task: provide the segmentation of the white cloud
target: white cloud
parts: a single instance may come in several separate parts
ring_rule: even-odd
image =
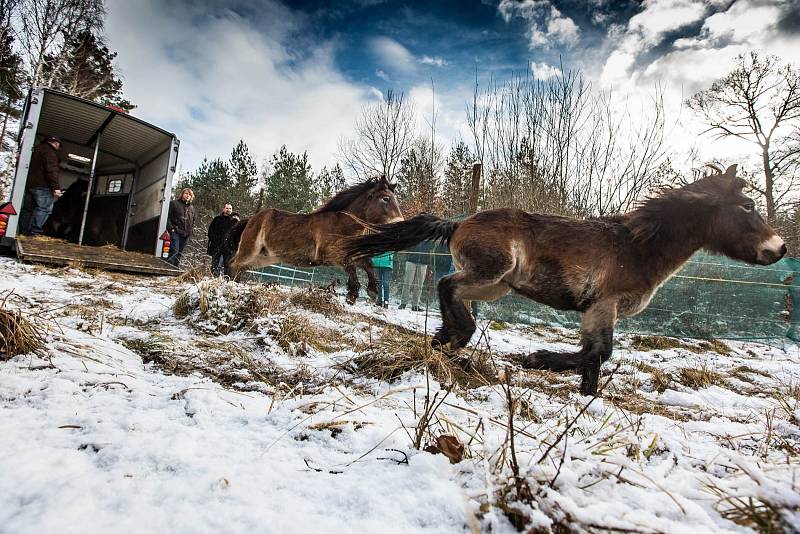
[[[427,55],[423,55],[418,61],[422,64],[435,66],[440,67],[446,66],[449,63],[441,57],[432,57]]]
[[[564,15],[548,0],[501,0],[498,10],[505,21],[510,22],[515,16],[527,20],[528,26],[529,48],[533,49],[542,46],[552,46],[557,44],[574,45],[579,41],[579,28],[572,19]]]
[[[375,73],[375,75],[379,78],[385,80],[383,81],[391,82],[391,80],[389,76],[386,72],[381,69],[377,69]]]
[[[710,85],[730,71],[738,54],[756,50],[763,54],[776,54],[785,61],[795,61],[800,55],[800,35],[776,32],[775,26],[782,14],[780,5],[756,0],[740,0],[732,4],[711,0],[705,3],[685,0],[648,0],[643,5],[643,11],[630,19],[627,25],[606,40],[610,50],[599,78],[603,88],[613,88],[616,97],[633,102],[646,103],[656,83],[663,88],[667,107],[666,116],[671,122],[680,117],[680,127],[674,130],[668,142],[678,155],[685,156],[694,143],[701,160],[720,159],[745,163],[752,153],[752,147],[734,140],[718,141],[700,133],[706,128],[700,119],[681,106],[682,101]],[[663,42],[669,33],[703,21],[695,35],[686,35],[670,43]],[[663,47],[666,52],[656,55],[652,54],[656,46]]]
[[[530,66],[533,73],[535,79],[540,80],[547,80],[556,77],[561,76],[562,72],[559,68],[547,64],[543,62],[531,62]]]
[[[179,2],[109,0],[106,30],[112,49],[119,52],[117,60],[124,77],[126,97],[138,105],[134,115],[174,132],[181,140],[181,157],[184,170],[195,167],[204,155],[226,157],[239,138],[244,139],[258,158],[270,155],[282,144],[296,153],[306,150],[315,169],[331,162],[335,155],[337,139],[350,130],[353,118],[369,96],[369,89],[349,83],[334,66],[332,46],[324,43],[299,60],[284,45],[291,33],[300,29],[302,23],[279,3],[258,2],[261,25],[226,11],[214,13]]]
[[[412,71],[415,65],[415,59],[408,49],[393,39],[386,37],[375,37],[370,42],[370,47],[373,53],[383,66],[389,69],[397,72],[406,73]]]

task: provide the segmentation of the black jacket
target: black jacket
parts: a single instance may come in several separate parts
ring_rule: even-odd
[[[26,189],[41,188],[50,188],[52,191],[60,189],[59,178],[59,167],[60,159],[56,150],[53,146],[46,142],[41,142],[34,150],[31,159],[26,184]]]
[[[195,211],[193,205],[180,200],[171,200],[168,220],[168,231],[175,232],[184,237],[190,237],[195,219]]]
[[[238,222],[238,218],[234,218],[233,214],[229,215],[220,214],[214,217],[208,229],[208,243],[207,254],[212,255],[221,252],[225,252],[223,248],[225,244],[225,238],[230,229]]]

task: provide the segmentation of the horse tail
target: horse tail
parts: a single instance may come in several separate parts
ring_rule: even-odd
[[[237,253],[240,240],[249,219],[243,219],[237,223],[226,233],[223,246],[228,256],[232,256]]]
[[[413,218],[396,223],[367,226],[374,233],[345,240],[343,251],[346,258],[350,260],[368,258],[385,252],[405,250],[425,240],[429,240],[449,242],[459,223],[427,214],[421,214]]]

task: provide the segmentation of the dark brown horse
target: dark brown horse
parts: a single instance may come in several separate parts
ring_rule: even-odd
[[[340,244],[343,238],[352,237],[364,232],[364,227],[359,220],[374,224],[383,224],[404,220],[394,192],[397,185],[382,179],[369,179],[340,192],[319,208],[308,214],[298,214],[272,208],[264,210],[233,228],[228,238],[238,249],[231,263],[231,277],[237,279],[244,270],[262,267],[281,262],[299,267],[308,267],[324,265],[338,265],[343,267],[348,275],[348,303],[355,302],[360,288],[355,268],[360,267],[368,274],[368,293],[373,296],[377,293],[376,281],[370,258],[346,261],[340,250]]]
[[[573,353],[538,352],[527,357],[525,367],[556,370],[576,369],[582,373],[581,393],[596,394],[601,364],[611,356],[613,328],[619,319],[642,312],[658,288],[699,248],[755,264],[771,264],[786,254],[786,246],[757,212],[753,201],[742,193],[747,182],[735,177],[736,166],[680,188],[667,189],[626,215],[580,220],[550,215],[531,214],[517,209],[500,209],[481,212],[459,223],[424,215],[399,223],[374,227],[378,233],[349,240],[346,249],[349,257],[360,258],[387,251],[404,249],[426,239],[447,239],[458,272],[440,279],[438,290],[443,323],[433,341],[454,350],[465,346],[476,329],[475,323],[464,304],[463,299],[494,300],[512,291],[554,308],[582,312],[581,349]]]

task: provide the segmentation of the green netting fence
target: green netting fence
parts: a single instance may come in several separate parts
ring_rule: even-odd
[[[723,257],[700,252],[694,255],[682,269],[658,290],[648,307],[639,315],[621,321],[617,329],[630,333],[709,339],[756,340],[779,344],[800,342],[800,258],[785,258],[771,266],[752,266]],[[414,290],[421,291],[419,307],[437,309],[435,282],[452,270],[450,254],[440,247],[427,253],[401,252],[395,255],[390,300],[393,307],[400,304],[405,292],[408,307],[412,306]],[[490,303],[477,303],[478,318],[513,323],[577,327],[580,320],[579,313],[555,310],[519,296],[511,295]],[[346,276],[342,269],[328,267],[305,269],[276,265],[250,274],[262,282],[295,286],[326,285],[338,278],[338,289],[344,291]],[[428,259],[424,283],[419,287],[417,281],[405,278],[409,254],[415,254],[417,262],[421,253]]]

